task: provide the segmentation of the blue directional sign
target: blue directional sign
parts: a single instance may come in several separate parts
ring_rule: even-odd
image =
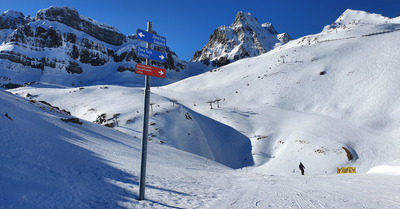
[[[154,44],[161,46],[166,47],[166,38],[146,31],[145,30],[137,29],[137,38],[143,41]]]
[[[161,62],[165,62],[166,55],[164,53],[154,50],[139,46],[137,46],[136,50],[137,56],[143,58],[150,59]]]

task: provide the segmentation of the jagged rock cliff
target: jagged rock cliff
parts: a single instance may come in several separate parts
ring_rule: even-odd
[[[27,82],[38,81],[54,82],[68,85],[79,83],[92,83],[99,79],[98,71],[104,72],[104,79],[118,79],[127,80],[127,76],[119,75],[126,71],[134,71],[136,63],[144,63],[144,59],[137,58],[135,50],[137,45],[145,45],[133,35],[125,36],[114,27],[96,21],[88,17],[79,14],[73,7],[51,7],[39,11],[34,18],[26,17],[21,12],[8,11],[0,15],[0,60],[4,60],[0,64],[0,86],[4,86],[10,83],[20,85]],[[187,63],[181,60],[167,46],[165,51],[167,55],[165,63],[152,63],[176,73],[187,68]],[[84,74],[80,76],[67,76],[73,74],[77,75]],[[130,77],[135,76],[130,73]]]
[[[68,7],[49,7],[51,8],[39,10],[35,17],[35,21],[42,20],[54,21],[62,23],[72,28],[76,29],[85,33],[92,36],[97,39],[113,45],[121,45],[125,40],[125,36],[121,33],[115,27],[104,24],[96,21],[88,17],[79,14],[74,8]]]
[[[229,27],[225,26],[222,26],[216,29],[210,37],[209,42],[200,50],[196,52],[191,60],[193,62],[202,62],[208,64],[212,64],[215,66],[220,66],[247,57],[257,56],[270,50],[279,45],[285,44],[292,39],[287,33],[279,34],[277,32],[274,28],[271,23],[260,24],[257,19],[249,13],[238,12],[234,22]]]
[[[20,12],[9,10],[0,15],[0,29],[16,29],[18,26],[26,24],[30,22],[31,20],[31,18],[30,17],[26,17]]]

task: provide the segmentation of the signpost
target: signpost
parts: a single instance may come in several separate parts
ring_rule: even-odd
[[[155,34],[151,33],[153,31],[146,31],[139,29],[137,29],[137,37],[138,39],[149,43],[154,44],[161,46],[166,47],[166,38]]]
[[[152,33],[152,22],[147,22],[147,31],[139,29],[137,31],[137,35],[138,39],[147,42],[146,48],[138,46],[136,52],[137,52],[137,56],[141,57],[146,58],[146,65],[140,64],[136,64],[136,73],[138,74],[145,75],[145,87],[144,110],[143,129],[142,142],[141,165],[141,170],[139,184],[139,195],[138,200],[145,200],[145,186],[146,174],[147,152],[148,133],[149,119],[150,93],[150,76],[165,78],[165,69],[160,68],[149,65],[152,63],[150,59],[162,62],[166,61],[165,60],[165,54],[151,49],[151,44],[154,44],[165,47],[166,45],[166,39],[163,37]]]
[[[164,53],[154,50],[146,48],[139,46],[137,46],[136,51],[137,52],[137,56],[148,59],[151,59],[156,61],[163,62],[165,61],[166,55]]]
[[[136,67],[136,73],[139,74],[143,75],[156,77],[165,78],[165,69],[159,68],[157,67],[140,64],[137,64]]]

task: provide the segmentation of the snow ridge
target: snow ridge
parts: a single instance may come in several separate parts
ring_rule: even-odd
[[[392,18],[384,17],[384,16],[380,14],[370,13],[363,11],[357,10],[347,9],[335,22],[330,25],[325,27],[324,30],[330,30],[338,28],[354,27],[366,25],[378,25],[394,23],[400,24],[400,19],[398,18]]]

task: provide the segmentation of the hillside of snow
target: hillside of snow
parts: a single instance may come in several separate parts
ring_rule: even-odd
[[[189,152],[211,159],[234,168],[238,168],[253,165],[251,153],[251,145],[249,140],[242,134],[230,127],[194,112],[188,108],[179,105],[167,98],[152,94],[151,99],[149,138],[153,143],[174,147]],[[47,85],[40,84],[16,89],[14,93],[31,100],[41,101],[45,101],[49,103],[53,106],[68,110],[73,115],[86,120],[113,127],[118,130],[129,134],[134,138],[138,140],[142,137],[143,109],[143,90],[139,88],[135,88],[106,85],[74,88],[69,88],[61,87],[57,88],[53,85]]]
[[[161,88],[153,88],[150,127],[150,140],[155,143],[173,147],[211,159],[233,168],[251,167],[256,172],[267,174],[292,175],[296,171],[299,161],[310,165],[308,171],[313,174],[335,173],[338,167],[355,166],[359,172],[366,173],[376,166],[387,165],[397,172],[400,155],[397,151],[400,147],[398,123],[400,118],[398,94],[400,74],[396,70],[398,64],[395,58],[399,56],[399,46],[393,44],[400,35],[399,26],[394,19],[382,23],[377,20],[373,23],[359,20],[357,25],[347,26],[338,31],[325,27],[321,33],[294,40],[283,46],[261,56],[240,60],[234,63],[188,79]],[[114,86],[96,86],[75,88],[55,87],[51,85],[37,84],[16,89],[12,93],[35,100],[43,100],[53,105],[69,111],[75,116],[94,122],[109,126],[138,138],[141,136],[143,101],[143,93],[142,89]],[[334,23],[339,25],[348,18],[354,19],[358,18],[359,11],[348,10]]]
[[[120,132],[80,119],[81,124],[61,121],[72,117],[41,102],[28,101],[9,94],[0,90],[0,124],[1,128],[0,165],[0,208],[122,208],[135,208],[139,207],[162,208],[169,204],[184,207],[206,206],[215,202],[220,196],[218,190],[229,186],[218,188],[211,185],[215,182],[205,180],[211,178],[217,181],[224,181],[224,173],[231,172],[228,168],[203,158],[164,146],[149,144],[148,159],[148,179],[147,196],[150,201],[142,202],[137,202],[140,167],[140,141]]]
[[[78,123],[66,122],[62,120],[74,118],[66,112],[39,101],[27,100],[0,90],[0,122],[1,132],[0,143],[0,208],[246,208],[250,207],[263,208],[340,208],[345,205],[357,208],[400,208],[399,176],[370,174],[344,175],[311,175],[312,165],[306,163],[306,176],[302,176],[297,172],[290,176],[263,175],[252,172],[250,168],[233,170],[204,158],[161,145],[149,143],[145,201],[137,201],[140,161],[140,140],[121,132],[80,119]],[[225,146],[231,146],[229,142],[225,142]],[[378,168],[379,172],[388,168]]]
[[[297,161],[303,161],[314,165],[314,173],[333,172],[336,167],[345,166],[356,166],[360,171],[367,172],[370,168],[386,163],[397,162],[400,157],[399,148],[399,127],[400,115],[399,84],[400,74],[397,69],[399,65],[400,45],[395,44],[400,36],[400,26],[395,19],[390,19],[383,23],[379,21],[370,22],[377,16],[373,14],[365,21],[358,19],[360,11],[347,10],[335,23],[344,26],[336,31],[326,27],[321,33],[294,40],[283,46],[268,53],[254,58],[244,59],[201,75],[157,89],[154,92],[177,100],[188,106],[194,103],[199,104],[193,109],[232,127],[247,136],[252,142],[254,158],[258,172],[278,174],[288,173]],[[221,108],[209,110],[207,102],[219,100]],[[355,159],[347,161],[343,147],[351,151]],[[348,19],[355,19],[358,24],[346,24]]]

